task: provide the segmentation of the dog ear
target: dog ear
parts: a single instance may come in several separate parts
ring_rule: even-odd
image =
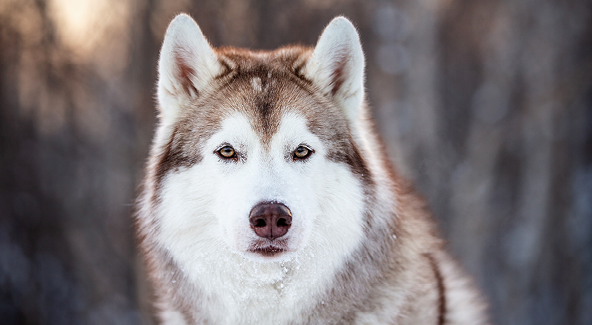
[[[222,71],[222,66],[219,62],[216,55],[194,20],[186,14],[180,14],[173,19],[166,32],[160,54],[158,66],[158,84],[157,95],[159,103],[161,120],[174,121],[181,109],[195,99],[210,81]]]
[[[330,22],[321,35],[313,52],[303,70],[304,75],[320,88],[322,92],[334,100],[343,109],[346,116],[352,122],[359,116],[364,95],[364,57],[358,33],[352,23],[344,17],[337,17]]]

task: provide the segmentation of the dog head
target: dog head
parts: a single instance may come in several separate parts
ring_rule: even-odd
[[[354,27],[347,19],[340,17],[333,20],[324,31],[315,48],[287,47],[271,52],[254,52],[232,48],[212,49],[197,25],[189,16],[179,15],[169,25],[160,54],[158,87],[159,123],[152,154],[153,174],[158,193],[161,235],[169,246],[189,255],[226,250],[260,260],[277,260],[306,249],[320,253],[325,249],[342,255],[353,250],[362,236],[364,225],[364,187],[369,179],[367,165],[360,152],[363,148],[362,131],[358,126],[363,106],[364,59],[358,35]]]

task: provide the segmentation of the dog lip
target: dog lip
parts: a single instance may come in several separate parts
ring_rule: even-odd
[[[272,257],[278,254],[280,254],[286,251],[284,248],[274,246],[270,246],[255,248],[251,249],[250,251],[259,255],[267,257]]]
[[[274,241],[263,240],[254,242],[249,249],[249,251],[258,255],[266,257],[272,257],[281,253],[289,251],[287,244],[287,240],[282,238],[283,239],[273,240]]]

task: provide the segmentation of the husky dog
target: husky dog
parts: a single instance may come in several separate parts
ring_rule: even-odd
[[[391,166],[368,118],[369,113],[364,101],[364,58],[358,34],[351,22],[343,17],[336,18],[326,27],[315,48],[292,46],[268,52],[231,48],[214,49],[210,46],[197,25],[189,16],[181,14],[170,23],[160,53],[157,90],[159,122],[153,142],[137,215],[138,236],[155,299],[154,303],[162,324],[486,324],[483,304],[468,280],[445,251],[424,203]]]

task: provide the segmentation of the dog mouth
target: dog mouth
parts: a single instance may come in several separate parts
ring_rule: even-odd
[[[273,246],[267,246],[269,247],[252,249],[250,251],[256,254],[266,257],[272,257],[282,253],[286,250],[285,249]]]
[[[285,240],[275,240],[271,242],[267,241],[263,242],[256,242],[250,247],[249,252],[256,254],[263,257],[273,257],[281,254],[288,251],[287,246]]]

